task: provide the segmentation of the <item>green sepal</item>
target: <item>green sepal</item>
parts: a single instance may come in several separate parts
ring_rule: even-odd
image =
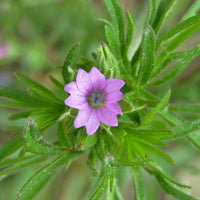
[[[66,84],[72,81],[73,81],[75,74],[74,69],[75,71],[75,66],[79,55],[80,49],[80,43],[78,43],[74,45],[68,52],[64,63],[62,69],[62,73],[63,79]]]

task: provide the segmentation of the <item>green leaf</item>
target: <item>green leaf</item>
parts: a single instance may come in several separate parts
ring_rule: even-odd
[[[187,140],[188,138],[200,151],[200,133],[199,135],[200,131],[199,130],[197,131],[195,131],[191,133],[187,136]]]
[[[196,15],[200,9],[200,1],[196,0],[189,9],[184,16],[182,20],[185,20],[191,17]]]
[[[20,148],[23,144],[23,139],[22,134],[19,134],[10,140],[5,144],[4,145],[0,150],[0,161],[2,160],[13,153]]]
[[[145,200],[144,189],[142,182],[141,174],[140,171],[133,168],[131,168],[133,178],[134,188],[135,200]]]
[[[146,28],[146,29],[143,36],[142,42],[141,59],[139,73],[138,77],[137,82],[138,87],[145,85],[149,79],[154,66],[154,61],[155,43],[155,34],[153,30],[149,24]]]
[[[144,129],[138,128],[140,129],[132,129],[135,131],[139,133],[143,133],[147,135],[158,136],[165,136],[173,134],[172,133],[172,131],[168,130],[156,130],[158,129],[152,130],[148,129]]]
[[[131,134],[132,134],[132,138],[137,141],[139,142],[142,141],[147,141],[147,143],[149,143],[153,145],[160,146],[166,146],[166,144],[159,140],[157,137],[145,134],[142,132],[134,132],[134,130],[128,129],[126,129],[127,132]]]
[[[200,113],[200,105],[178,105],[170,104],[168,107],[168,109],[172,111],[185,112]]]
[[[150,170],[150,173],[152,173],[156,175],[158,174],[164,178],[165,179],[176,185],[177,187],[185,189],[191,189],[191,186],[181,184],[175,181],[163,172],[163,168],[162,170],[161,167],[157,165],[158,164],[151,161],[149,162],[148,163],[147,170]]]
[[[189,55],[182,60],[182,62],[181,62],[175,66],[170,70],[160,77],[156,79],[151,81],[149,84],[155,85],[159,85],[175,77],[182,72],[193,59],[194,58],[198,55],[200,54],[200,46],[198,46],[194,48]]]
[[[0,86],[0,97],[2,97],[14,100],[18,102],[22,102],[29,105],[29,104],[32,105],[32,104],[35,105],[38,100],[38,99],[31,97],[31,95],[27,93],[29,92],[13,89],[11,89],[6,87]],[[43,102],[40,103],[43,104]]]
[[[110,15],[112,20],[112,24],[116,27],[117,31],[117,32],[113,34],[117,35],[117,34],[118,32],[118,34],[120,45],[121,54],[122,56],[125,49],[125,29],[124,18],[123,11],[119,4],[118,0],[104,0],[104,2]]]
[[[133,21],[129,12],[126,13],[128,24],[126,38],[125,53],[126,57],[127,55],[128,49],[131,43],[133,35],[134,27]]]
[[[119,59],[121,58],[120,47],[120,43],[118,37],[117,38],[116,34],[112,34],[116,32],[116,29],[108,26],[105,26],[105,32],[107,41],[110,48],[118,60]]]
[[[64,85],[61,83],[51,75],[49,77],[52,83],[59,88],[63,90],[64,89]]]
[[[162,0],[162,2],[161,0],[157,10],[155,18],[153,22],[153,25],[152,26],[155,31],[155,33],[158,33],[159,30],[163,22],[163,21],[169,10],[172,6],[175,1],[176,0]]]
[[[167,93],[165,95],[153,110],[142,120],[141,125],[145,125],[149,123],[160,110],[166,105],[168,101],[170,96],[171,90],[169,89]]]
[[[169,194],[173,196],[178,199],[185,200],[197,200],[197,199],[186,193],[181,190],[184,188],[192,188],[189,186],[183,185],[176,182],[163,173],[161,169],[160,169],[156,166],[149,163],[145,169],[151,174],[153,174],[157,180],[164,191]]]
[[[148,0],[149,4],[148,15],[147,14],[146,24],[150,24],[152,27],[152,24],[154,20],[156,12],[156,1],[154,0]]]
[[[48,181],[55,172],[56,172],[57,168],[66,163],[72,159],[80,155],[81,154],[67,155],[66,154],[58,157],[50,163],[45,166],[35,173],[24,185],[21,189],[17,196],[17,200],[29,200],[33,198],[39,191]]]
[[[152,78],[156,76],[165,69],[168,65],[170,63],[173,61],[178,61],[185,60],[183,59],[189,55],[187,54],[190,54],[193,50],[194,49],[190,49],[188,50],[177,52],[175,52],[168,54],[166,58],[160,63],[154,67],[153,71],[151,76]]]
[[[15,74],[18,79],[28,86],[30,86],[34,91],[38,93],[45,99],[47,99],[60,104],[62,100],[59,100],[50,90],[38,83],[23,75],[17,73]]]
[[[74,75],[73,72],[74,69],[79,55],[80,49],[80,43],[75,44],[69,51],[68,51],[64,64],[62,68],[62,71],[63,79],[66,84],[72,81]]]
[[[159,183],[164,191],[169,194],[172,195],[178,199],[185,200],[198,200],[194,197],[193,197],[190,195],[183,192],[179,189],[175,188],[177,187],[175,186],[171,183],[165,179],[161,176],[159,175],[155,175],[156,178]]]
[[[190,122],[180,125],[174,128],[169,129],[173,132],[173,134],[165,137],[162,137],[162,139],[166,141],[169,140],[175,139],[179,137],[187,135],[192,132],[198,130],[200,130],[200,120],[192,122]]]
[[[24,132],[24,136],[25,150],[33,153],[46,154],[58,154],[62,152],[61,150],[57,149],[56,149],[48,144],[47,144],[43,141],[41,136],[39,135],[38,130],[36,126],[32,121],[33,120],[29,119],[26,125]]]
[[[183,120],[179,118],[175,115],[172,113],[168,112],[167,108],[166,110],[165,108],[161,113],[160,111],[161,116],[169,122],[170,124],[175,125],[177,126],[185,123],[185,120]],[[194,131],[187,136],[186,135],[187,139],[189,139],[200,151],[200,143],[199,130],[195,131]]]
[[[195,32],[199,30],[200,28],[200,23],[196,23],[188,27],[179,33],[177,34],[173,37],[165,42],[164,43],[162,49],[163,47],[163,49],[156,59],[156,65],[158,65],[167,55],[168,57],[169,52],[170,52],[176,48],[181,44],[189,37]]]
[[[70,141],[69,137],[68,137],[64,127],[64,121],[59,121],[57,127],[57,135],[61,143],[63,143],[64,146],[69,147],[70,147],[71,142]]]
[[[21,113],[14,114],[8,118],[10,119],[8,120],[17,120],[23,118],[27,118],[29,115],[30,117],[30,115],[32,111],[30,109],[29,111],[19,112]]]
[[[1,163],[1,167],[3,165],[5,165],[4,167],[0,172],[0,175],[10,174],[14,172],[22,169],[26,167],[33,166],[35,164],[37,164],[46,160],[47,159],[43,156],[27,156],[29,157],[25,157],[21,159],[13,159],[15,160],[11,159],[9,163],[9,160],[4,160],[8,162],[7,163]],[[8,164],[6,165],[4,164]]]
[[[200,14],[199,14],[197,15],[196,15],[188,19],[187,19],[176,25],[172,28],[170,30],[157,40],[156,47],[158,48],[156,48],[157,50],[160,45],[160,44],[169,39],[173,37],[177,34],[178,34],[182,33],[180,32],[186,29],[189,30],[189,26],[190,28],[191,26],[199,23],[200,19]]]
[[[92,193],[88,199],[93,200],[98,200],[102,194],[106,187],[109,179],[109,176],[107,175],[102,175],[104,176],[100,175],[102,176],[98,177],[97,181],[93,189],[92,188]]]
[[[171,157],[159,149],[151,145],[141,141],[142,142],[140,142],[143,148],[148,152],[149,152],[150,156],[152,154],[157,156],[165,160],[170,163],[170,164],[175,165],[175,164]]]

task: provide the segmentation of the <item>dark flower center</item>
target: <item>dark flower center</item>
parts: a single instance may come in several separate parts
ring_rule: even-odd
[[[98,91],[95,91],[93,92],[88,95],[88,101],[90,106],[94,108],[98,108],[102,106],[104,102],[104,99],[102,93]]]

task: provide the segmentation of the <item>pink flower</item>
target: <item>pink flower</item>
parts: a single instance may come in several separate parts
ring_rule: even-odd
[[[79,128],[85,125],[87,134],[90,135],[94,134],[97,130],[101,122],[109,126],[118,126],[118,121],[116,115],[118,114],[122,114],[120,106],[117,102],[123,98],[123,93],[119,91],[125,83],[123,80],[112,78],[106,80],[103,74],[94,66],[89,73],[88,73],[82,69],[79,69],[77,74],[76,81],[71,82],[64,87],[66,92],[70,93],[70,96],[65,100],[65,104],[68,106],[79,110],[78,114],[74,122],[74,127]]]

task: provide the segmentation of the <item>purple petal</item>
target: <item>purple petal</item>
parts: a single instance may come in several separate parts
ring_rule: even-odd
[[[93,89],[95,91],[101,91],[105,88],[106,82],[106,80],[103,74],[101,74],[101,72],[95,67],[93,67],[90,72],[89,72],[92,83]]]
[[[76,81],[77,86],[80,91],[84,93],[88,93],[92,91],[92,83],[90,77],[90,75],[85,71],[81,69],[79,69],[77,74]]]
[[[106,86],[104,90],[104,93],[107,94],[113,91],[118,90],[119,90],[124,86],[125,82],[123,80],[112,78],[110,78],[106,80]]]
[[[106,108],[116,115],[119,114],[123,115],[122,114],[121,108],[118,103],[112,103],[108,105],[104,105]]]
[[[103,123],[109,126],[118,126],[118,121],[116,115],[109,110],[104,106],[100,107],[102,108],[97,109],[97,115],[99,120]]]
[[[118,101],[122,99],[123,99],[123,93],[119,91],[114,91],[110,93],[108,93],[105,97],[105,101],[104,101],[106,105],[110,105],[108,104],[116,102]]]
[[[88,135],[90,135],[94,134],[97,130],[100,124],[98,117],[97,119],[97,114],[95,109],[92,109],[92,111],[86,124],[85,123],[86,129],[86,131]]]
[[[84,93],[79,90],[77,86],[75,81],[74,81],[72,82],[71,82],[65,85],[64,90],[69,93],[71,94],[75,94],[79,96],[84,96]]]
[[[83,96],[71,95],[65,100],[65,104],[70,107],[78,109],[83,109],[88,106],[87,98]]]
[[[92,108],[90,108],[89,106],[84,109],[79,110],[78,114],[75,120],[74,121],[74,126],[75,128],[79,128],[85,125],[89,118],[91,114],[92,110]]]

